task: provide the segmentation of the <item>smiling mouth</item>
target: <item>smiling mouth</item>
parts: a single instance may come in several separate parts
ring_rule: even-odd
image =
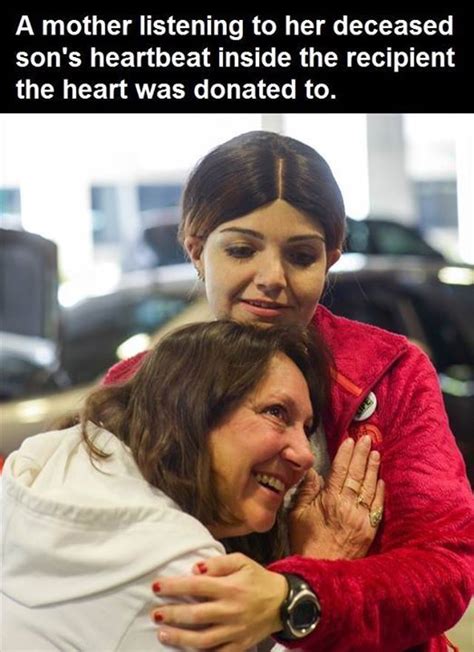
[[[291,307],[287,305],[265,300],[255,300],[241,299],[242,302],[259,308],[278,310],[282,309],[286,309]]]
[[[286,490],[286,486],[280,479],[268,474],[262,473],[255,473],[254,476],[258,483],[262,486],[270,490],[279,495],[283,494]]]

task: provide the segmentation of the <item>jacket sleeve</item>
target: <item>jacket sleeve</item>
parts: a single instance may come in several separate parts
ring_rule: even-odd
[[[474,522],[472,493],[466,478],[464,463],[450,431],[436,374],[424,353],[412,346],[386,374],[374,390],[384,413],[381,450],[382,462],[380,474],[386,484],[384,519],[369,556],[363,559],[330,561],[293,556],[272,564],[271,570],[297,573],[309,582],[321,600],[322,617],[314,633],[295,646],[307,650],[398,652],[426,642],[453,626],[462,616],[473,593],[474,545]]]

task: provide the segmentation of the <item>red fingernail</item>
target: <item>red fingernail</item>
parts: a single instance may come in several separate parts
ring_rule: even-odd
[[[197,564],[197,567],[200,573],[203,574],[207,573],[208,569],[206,564],[202,562],[201,562]]]
[[[163,620],[163,616],[161,613],[157,612],[155,612],[153,616],[154,621],[157,623],[161,623]]]
[[[155,582],[152,584],[152,588],[153,592],[158,593],[161,591],[161,586],[159,582]]]

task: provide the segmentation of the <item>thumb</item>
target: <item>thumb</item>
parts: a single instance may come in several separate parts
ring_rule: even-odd
[[[314,469],[310,469],[306,474],[301,484],[299,485],[295,499],[294,506],[295,509],[301,508],[310,505],[321,491],[323,484],[323,480]]]
[[[193,574],[198,574],[219,577],[227,576],[239,571],[251,561],[248,557],[240,553],[231,553],[231,554],[212,557],[195,564],[192,569]]]

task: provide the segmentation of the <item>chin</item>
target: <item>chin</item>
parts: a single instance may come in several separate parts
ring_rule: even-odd
[[[247,521],[246,523],[248,526],[249,532],[263,533],[268,531],[272,528],[275,523],[276,519],[276,513],[271,514],[264,514],[260,515],[256,518],[255,516]]]

